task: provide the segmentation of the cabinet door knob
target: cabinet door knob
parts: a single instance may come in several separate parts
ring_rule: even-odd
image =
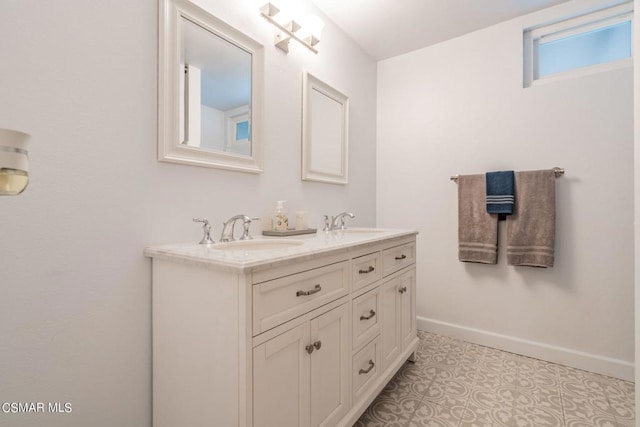
[[[399,288],[399,293],[403,294],[404,293],[407,291],[407,287],[406,286],[402,286],[404,287]]]
[[[314,346],[316,350],[319,350],[320,349],[322,344],[320,340],[317,341],[313,343],[313,348]]]
[[[375,364],[371,358],[368,363],[369,363],[369,367],[366,369],[360,369],[359,371],[359,375],[361,375],[368,374],[375,366]]]
[[[309,355],[310,354],[314,351],[314,345],[310,344],[310,345],[305,346],[305,349]]]
[[[375,267],[371,266],[369,266],[368,269],[361,269],[359,270],[359,274],[367,274],[373,272],[375,269]]]
[[[402,260],[407,258],[408,257],[404,254],[403,254],[399,256],[397,256],[396,255],[395,260]]]
[[[321,291],[322,289],[320,284],[316,284],[314,288],[312,290],[306,291],[297,291],[296,294],[297,297],[302,296],[308,296],[316,293]]]
[[[361,315],[360,318],[361,322],[363,320],[368,320],[372,318],[376,315],[376,312],[372,309],[371,309],[368,316]]]

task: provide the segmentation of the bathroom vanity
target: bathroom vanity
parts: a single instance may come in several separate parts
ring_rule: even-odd
[[[153,423],[154,427],[197,426],[269,426],[274,427],[351,426],[406,360],[412,357],[417,346],[415,303],[415,231],[373,229],[349,229],[342,231],[322,232],[301,238],[259,239],[209,245],[187,244],[152,246],[144,251],[152,259],[153,371]]]

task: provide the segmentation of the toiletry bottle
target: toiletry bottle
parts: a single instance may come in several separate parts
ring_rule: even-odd
[[[308,225],[308,218],[307,220],[308,213],[305,211],[298,211],[296,212],[295,221],[295,229],[298,230],[306,230],[309,228]]]
[[[276,206],[273,218],[273,231],[287,231],[288,227],[288,220],[287,213],[284,206],[285,201],[277,201]]]

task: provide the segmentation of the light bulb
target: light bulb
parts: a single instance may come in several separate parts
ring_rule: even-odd
[[[308,13],[299,18],[299,22],[302,27],[299,33],[300,38],[305,38],[311,36],[315,37],[318,41],[325,24],[323,20],[316,15]]]

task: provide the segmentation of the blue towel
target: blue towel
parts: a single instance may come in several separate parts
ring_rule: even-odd
[[[513,214],[514,206],[514,171],[500,171],[498,172],[488,172],[485,177],[486,185],[486,206],[488,214],[505,214],[509,215]]]

